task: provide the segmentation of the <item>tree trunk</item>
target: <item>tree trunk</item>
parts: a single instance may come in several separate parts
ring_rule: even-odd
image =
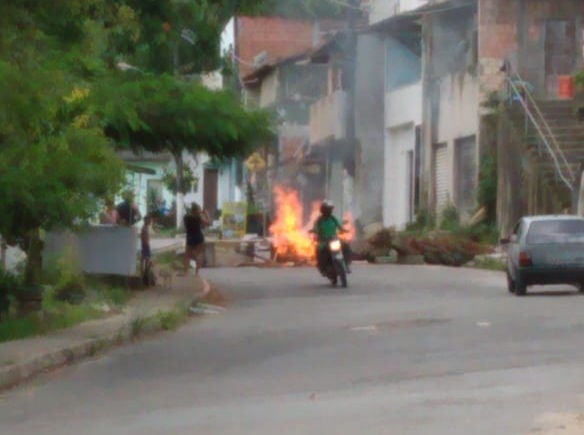
[[[175,160],[176,170],[176,186],[177,190],[176,195],[176,228],[180,230],[183,228],[184,206],[184,201],[183,186],[184,182],[183,178],[184,172],[184,162],[182,157],[182,153],[179,151],[173,154]]]
[[[40,229],[37,228],[30,231],[23,246],[26,252],[27,257],[24,280],[25,289],[16,295],[19,315],[24,316],[42,310],[42,291],[41,287],[42,281],[42,257],[43,243],[40,237]]]
[[[2,269],[6,270],[7,264],[7,246],[6,242],[2,236],[0,236],[0,265]]]
[[[25,272],[25,285],[31,293],[36,293],[40,292],[42,280],[42,257],[43,243],[40,237],[40,229],[37,228],[30,231],[28,243],[26,249],[27,258]]]

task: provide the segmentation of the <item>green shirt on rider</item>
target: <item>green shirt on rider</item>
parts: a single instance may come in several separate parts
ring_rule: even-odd
[[[331,215],[327,217],[321,216],[316,222],[313,230],[317,235],[319,246],[337,237],[337,232],[343,228],[341,224],[336,217]]]

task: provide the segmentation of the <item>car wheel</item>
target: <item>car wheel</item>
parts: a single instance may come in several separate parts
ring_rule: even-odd
[[[515,287],[514,285],[515,291],[515,295],[518,296],[525,296],[527,292],[527,286],[524,280],[518,273],[515,280]]]
[[[507,287],[509,292],[511,293],[515,293],[515,283],[512,278],[508,270],[506,274],[507,280]]]

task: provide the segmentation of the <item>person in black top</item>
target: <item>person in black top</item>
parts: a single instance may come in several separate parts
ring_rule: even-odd
[[[129,191],[124,193],[124,201],[117,205],[116,209],[117,215],[118,225],[131,226],[140,221],[142,217],[134,201],[133,192]]]
[[[205,239],[204,240],[203,229],[210,225],[211,221],[207,212],[202,210],[200,206],[196,203],[192,205],[190,212],[184,218],[184,225],[186,232],[186,247],[184,259],[184,273],[188,274],[190,260],[194,259],[196,263],[196,275],[198,278],[202,262],[202,257]]]

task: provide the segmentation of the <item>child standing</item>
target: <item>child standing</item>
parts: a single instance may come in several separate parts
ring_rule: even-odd
[[[140,235],[141,241],[141,270],[143,278],[144,283],[148,285],[151,284],[150,281],[151,269],[152,263],[151,258],[150,235],[150,229],[152,222],[152,217],[149,215],[147,215],[144,220]]]

